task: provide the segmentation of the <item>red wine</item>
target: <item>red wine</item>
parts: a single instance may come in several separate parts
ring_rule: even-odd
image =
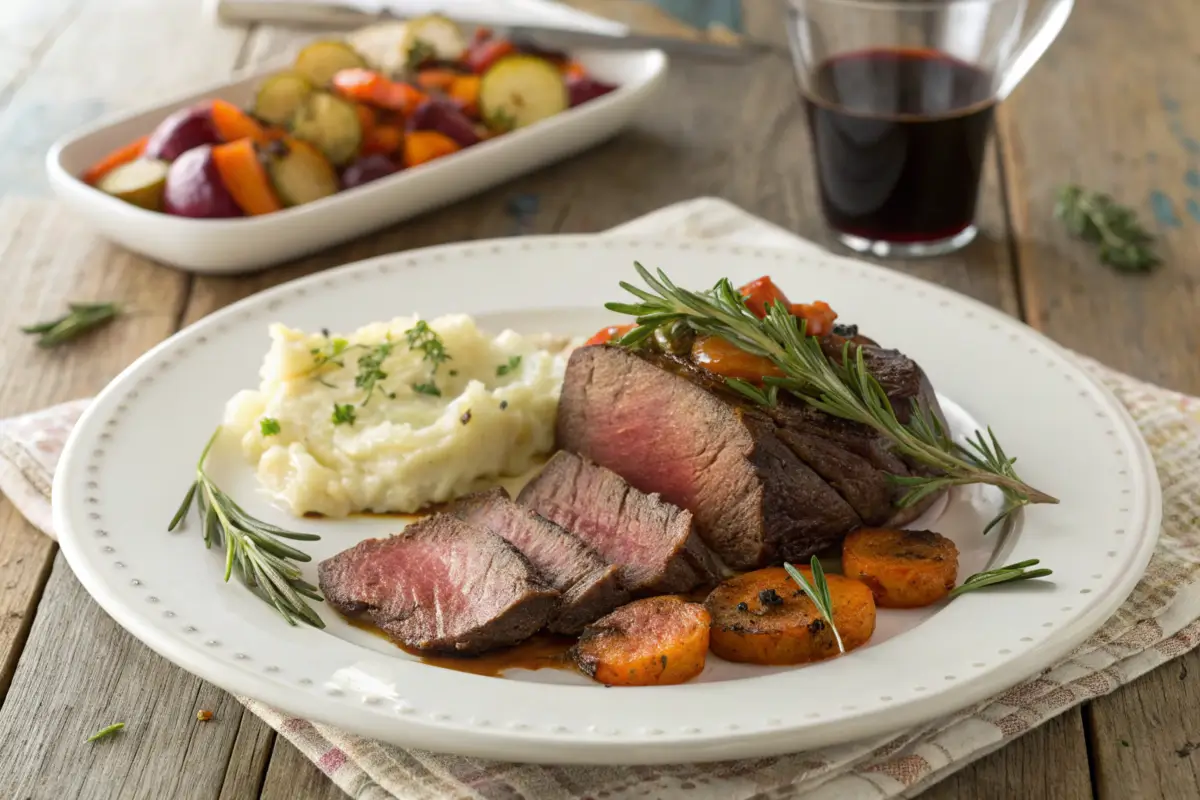
[[[897,242],[927,242],[951,237],[967,228],[973,220],[983,159],[993,114],[992,77],[984,71],[945,54],[932,50],[880,49],[844,54],[819,64],[805,95],[806,113],[815,148],[819,187],[823,211],[833,229],[867,239]]]

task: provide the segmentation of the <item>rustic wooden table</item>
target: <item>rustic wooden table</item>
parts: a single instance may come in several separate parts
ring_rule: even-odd
[[[181,327],[236,299],[290,278],[376,254],[458,240],[528,233],[599,231],[674,201],[716,194],[802,235],[827,242],[816,207],[804,122],[788,61],[777,53],[740,66],[696,62],[672,64],[670,84],[641,124],[606,145],[465,202],[258,276],[197,279],[107,245],[48,199],[41,159],[53,139],[105,112],[141,104],[274,56],[294,42],[296,34],[273,29],[215,30],[195,2],[148,0],[5,0],[0,5],[0,320],[0,417],[94,393],[136,357]],[[1060,342],[1137,376],[1191,393],[1200,392],[1200,115],[1194,89],[1200,76],[1200,19],[1192,0],[1082,0],[1064,35],[1002,110],[981,200],[983,237],[959,256],[889,265],[954,288],[1022,318]],[[113,623],[87,596],[52,543],[0,501],[0,797],[337,798],[341,793],[292,747],[228,695],[159,658]],[[926,798],[1180,798],[1200,796],[1200,720],[1200,653],[1193,653],[1115,693],[1057,718],[926,792]],[[1167,265],[1152,276],[1124,276],[1102,267],[1050,219],[1054,188],[1068,180],[1111,191],[1140,210],[1162,234]],[[42,352],[12,330],[18,324],[54,314],[68,298],[120,300],[147,312],[60,351]],[[782,38],[776,4],[757,0],[745,8],[755,35]],[[539,197],[538,214],[518,230],[505,205],[517,194]],[[82,744],[86,735],[115,719],[129,722],[124,734],[99,747]],[[199,726],[195,711],[212,709],[214,721]]]

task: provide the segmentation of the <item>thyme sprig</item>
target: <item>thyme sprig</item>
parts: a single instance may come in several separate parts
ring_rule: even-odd
[[[97,731],[86,739],[86,743],[90,743],[105,738],[118,732],[125,728],[125,722],[119,722],[107,726]]]
[[[1016,459],[1006,455],[993,432],[978,432],[965,446],[953,441],[929,407],[914,400],[908,424],[900,422],[883,387],[867,368],[862,349],[845,342],[840,363],[826,356],[817,337],[806,336],[806,325],[780,304],[768,305],[766,318],[758,319],[729,281],[723,277],[710,291],[700,293],[677,287],[661,269],[656,276],[635,261],[635,268],[651,292],[621,281],[621,287],[642,301],[638,303],[606,303],[608,310],[635,316],[638,324],[617,342],[624,347],[638,347],[665,325],[683,322],[698,333],[718,336],[745,351],[768,359],[787,377],[765,377],[761,388],[741,380],[726,380],[726,386],[758,404],[776,405],[780,391],[788,393],[829,415],[866,425],[891,441],[897,451],[938,471],[936,476],[892,476],[894,480],[908,489],[897,504],[908,507],[938,490],[951,486],[981,483],[1000,487],[1007,502],[987,530],[1025,504],[1059,502],[1056,498],[1023,482],[1013,467]]]
[[[813,577],[811,584],[803,574],[790,563],[785,562],[783,566],[789,575],[800,587],[803,592],[807,595],[832,631],[841,654],[846,652],[844,645],[833,619],[833,612],[832,601],[824,572],[819,559],[815,555],[811,557],[810,566]]]
[[[438,333],[430,327],[426,321],[418,320],[413,327],[405,331],[406,341],[411,350],[422,352],[422,361],[428,361],[432,365],[431,376],[427,383],[412,384],[412,389],[417,393],[440,397],[441,392],[436,383],[436,375],[441,365],[452,359],[445,349],[444,342]]]
[[[323,601],[317,587],[302,580],[300,569],[293,562],[309,562],[309,555],[285,543],[281,539],[312,541],[320,539],[317,535],[287,531],[254,518],[216,485],[204,470],[205,461],[221,429],[218,427],[206,444],[196,465],[196,478],[168,526],[168,531],[173,531],[182,524],[195,500],[206,547],[224,544],[226,553],[224,579],[227,583],[234,570],[245,585],[260,598],[270,603],[291,626],[299,619],[319,629],[325,624],[304,598]]]
[[[1162,262],[1154,249],[1156,237],[1144,228],[1131,208],[1117,203],[1112,197],[1106,194],[1087,190],[1077,185],[1068,185],[1060,188],[1054,211],[1055,217],[1064,223],[1069,232],[1087,242],[1098,245],[1100,261],[1122,272],[1147,272]]]
[[[1052,574],[1052,569],[1043,568],[1031,570],[1027,568],[1040,564],[1039,559],[1030,559],[993,570],[981,572],[968,577],[964,582],[949,593],[948,597],[952,599],[968,592],[994,585],[1044,577]]]

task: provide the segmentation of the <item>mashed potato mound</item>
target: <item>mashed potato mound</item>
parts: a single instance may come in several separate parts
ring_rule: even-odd
[[[418,316],[372,324],[346,335],[302,332],[277,323],[269,329],[272,343],[260,371],[260,388],[240,392],[226,404],[225,426],[240,437],[243,452],[255,465],[262,486],[297,515],[313,512],[335,517],[361,511],[410,513],[471,491],[483,480],[526,473],[553,447],[557,403],[569,352],[563,346],[548,351],[546,337],[526,337],[507,330],[494,338],[479,330],[469,315],[448,315],[427,322],[441,339],[448,360],[436,366],[420,348],[411,348],[405,335],[419,323]],[[378,368],[384,374],[368,397],[360,376],[371,371],[371,359],[391,345]]]

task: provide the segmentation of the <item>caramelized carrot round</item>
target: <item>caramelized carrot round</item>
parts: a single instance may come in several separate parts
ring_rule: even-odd
[[[585,342],[585,346],[605,344],[620,338],[631,330],[636,327],[636,323],[628,323],[630,324],[608,326],[598,332]]]
[[[885,529],[860,529],[848,535],[843,542],[842,564],[844,573],[870,586],[878,606],[890,608],[911,608],[925,606],[940,601],[954,588],[957,579],[958,551],[953,541],[932,531],[912,531]]]
[[[822,660],[839,654],[836,638],[815,606],[782,567],[772,567],[743,574],[723,582],[706,598],[705,605],[713,619],[709,645],[715,654],[730,661],[767,665],[790,665]],[[876,617],[873,594],[865,584],[840,575],[826,574],[835,625],[847,652],[865,643],[874,632]],[[799,570],[811,583],[811,570],[802,566]]]
[[[769,359],[749,353],[737,347],[719,336],[697,336],[693,344],[691,354],[694,362],[706,370],[730,378],[742,379],[756,384],[762,384],[764,376],[783,378],[785,374]]]
[[[667,685],[683,683],[699,674],[703,670],[709,645],[710,616],[703,606],[675,596],[659,596],[636,601],[621,607],[585,628],[578,643],[571,651],[572,658],[582,671],[601,684],[624,686]]]

